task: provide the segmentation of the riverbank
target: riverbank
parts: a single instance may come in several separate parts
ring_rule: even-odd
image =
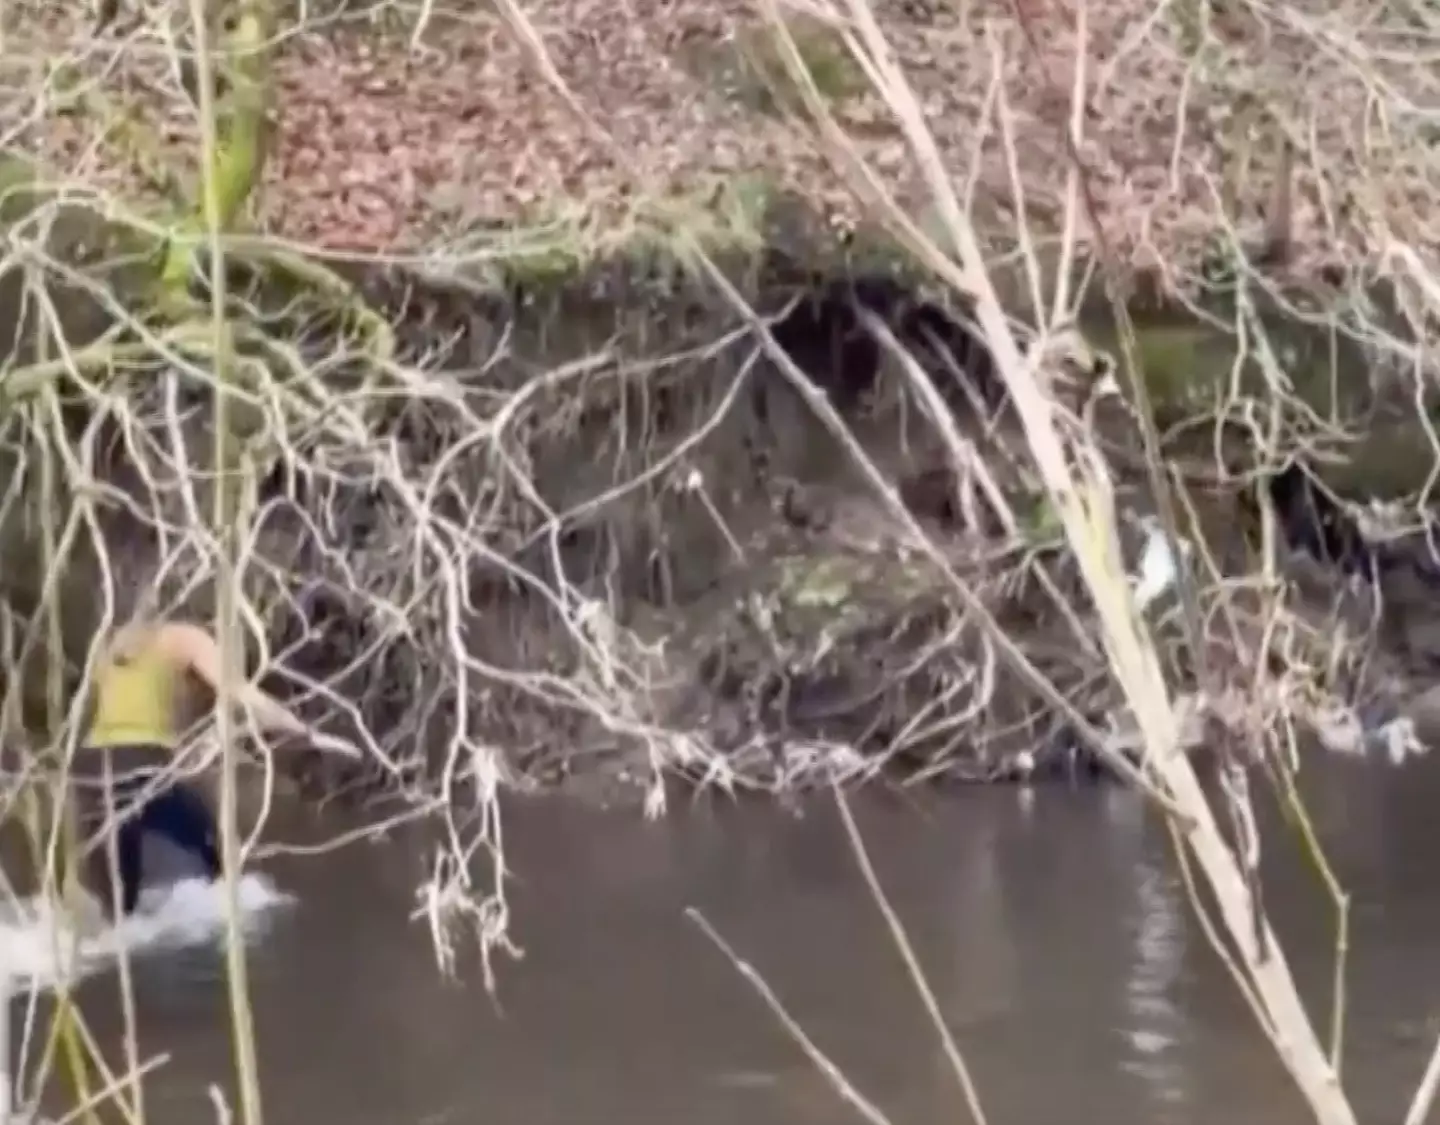
[[[521,16],[508,9],[435,17],[415,54],[395,34],[346,22],[286,39],[270,61],[278,118],[250,209],[255,231],[230,247],[243,392],[238,403],[258,527],[242,581],[292,679],[328,682],[383,752],[463,783],[650,788],[658,776],[769,791],[878,776],[973,780],[1091,773],[1080,723],[1124,740],[1126,723],[1073,568],[965,303],[936,289],[810,136],[816,107],[801,103],[756,10],[721,4],[592,17],[561,3]],[[1076,239],[1080,263],[1104,242],[1139,321],[1138,351],[1173,468],[1195,504],[1185,523],[1213,637],[1189,646],[1168,595],[1151,612],[1178,693],[1219,669],[1206,713],[1233,734],[1291,717],[1359,750],[1359,712],[1391,718],[1421,691],[1429,659],[1424,568],[1407,603],[1391,566],[1379,644],[1369,603],[1323,566],[1294,589],[1257,576],[1253,475],[1277,470],[1283,449],[1360,418],[1371,436],[1341,456],[1351,496],[1411,497],[1424,483],[1425,421],[1400,370],[1406,287],[1375,288],[1372,267],[1405,216],[1348,175],[1356,199],[1339,230],[1322,207],[1365,107],[1360,78],[1327,74],[1327,119],[1303,162],[1285,156],[1303,106],[1274,88],[1287,64],[1309,74],[1326,37],[1287,8],[1264,38],[1106,5],[1083,30],[1093,67],[1082,156],[1101,197]],[[133,592],[163,569],[170,592],[206,584],[212,546],[194,527],[214,500],[203,466],[213,388],[203,320],[171,326],[156,349],[149,262],[171,258],[138,214],[171,206],[197,137],[161,79],[167,57],[119,28],[99,39],[53,18],[28,25],[27,58],[71,44],[69,71],[98,78],[66,117],[26,126],[42,184],[6,216],[14,236],[82,266],[118,303],[53,269],[70,350],[106,389],[99,397],[28,338],[17,273],[0,297],[32,362],[17,383],[41,395],[47,371],[75,398],[65,440],[116,489],[70,551],[59,613],[69,659],[96,622],[97,527]],[[1001,65],[1035,261],[1053,274],[1068,164],[1055,110],[1080,33],[1072,19],[973,5],[961,12],[894,12],[884,19],[958,183],[975,171],[973,217],[1015,316],[1033,324],[1005,143],[993,133],[971,160],[992,59]],[[1097,287],[1074,289],[1076,314],[1027,333],[1057,396],[1110,452],[1132,571],[1147,539],[1142,444],[1114,372],[1118,330]],[[922,230],[939,234],[921,180],[833,22],[810,13],[790,29],[825,106]],[[921,359],[974,461],[962,467],[903,366],[861,329],[870,312]],[[12,526],[7,599],[27,617],[56,600],[32,574],[53,573],[31,522]],[[826,394],[830,419],[784,375],[782,352]],[[19,408],[5,421],[25,451],[49,423]],[[1321,523],[1309,499],[1282,520],[1297,546]],[[779,353],[759,347],[749,310],[771,319]],[[1275,403],[1274,429],[1246,429],[1247,410]],[[987,614],[1017,646],[1027,672],[982,623]],[[115,121],[160,121],[140,144]],[[1398,184],[1397,155],[1363,167]],[[136,112],[100,112],[102,89]],[[209,612],[208,597],[190,590],[185,611]]]

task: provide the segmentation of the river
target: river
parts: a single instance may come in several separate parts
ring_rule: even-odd
[[[506,844],[513,869],[513,932],[524,959],[499,958],[497,997],[487,996],[472,957],[455,983],[436,973],[425,926],[410,919],[426,858],[405,836],[320,857],[285,853],[336,830],[336,820],[293,809],[273,827],[265,869],[297,898],[250,955],[266,1121],[271,1125],[441,1125],[485,1120],[513,1125],[731,1125],[784,1125],[859,1120],[792,1042],[757,993],[685,912],[693,907],[763,976],[807,1033],[893,1121],[919,1125],[966,1120],[960,1093],[845,840],[831,797],[821,794],[790,814],[771,805],[679,800],[659,822],[547,800],[512,801],[506,808]],[[884,887],[909,930],[940,1006],[972,1068],[990,1122],[1302,1123],[1307,1114],[1192,916],[1164,831],[1135,795],[1112,787],[857,794],[853,806]],[[1308,769],[1308,801],[1354,899],[1345,1080],[1365,1120],[1398,1120],[1440,1025],[1440,877],[1430,856],[1440,842],[1440,761],[1393,770],[1345,761]],[[229,1087],[231,1052],[220,954],[205,949],[135,960],[140,1053],[169,1056],[144,1087],[150,1125],[215,1120],[210,1086]],[[1266,873],[1267,901],[1314,1011],[1326,1018],[1333,958],[1333,918],[1319,882],[1272,824]],[[117,1063],[124,1024],[114,974],[101,974],[78,988],[84,1009]]]

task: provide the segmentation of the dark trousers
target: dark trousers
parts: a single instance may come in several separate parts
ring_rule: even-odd
[[[136,910],[143,881],[143,838],[148,833],[157,833],[200,861],[209,878],[218,879],[222,874],[216,823],[208,802],[194,787],[165,774],[173,769],[172,753],[159,745],[86,748],[77,753],[72,770],[80,843],[85,852],[85,880],[109,917],[117,907],[117,887],[112,879],[111,838],[113,834],[119,910],[127,915]]]

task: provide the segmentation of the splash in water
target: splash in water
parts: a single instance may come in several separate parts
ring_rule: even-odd
[[[0,918],[0,969],[10,990],[52,987],[62,980],[74,981],[115,961],[122,953],[194,947],[222,939],[226,930],[227,892],[222,884],[189,878],[143,892],[138,911],[111,925],[81,924],[41,898],[22,901]],[[248,940],[261,933],[268,914],[295,901],[263,874],[245,874],[238,884],[241,935]]]

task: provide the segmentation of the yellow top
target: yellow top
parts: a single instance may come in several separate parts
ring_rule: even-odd
[[[101,666],[96,678],[93,715],[86,744],[93,747],[156,744],[169,748],[177,742],[177,705],[182,671],[171,656],[154,643],[139,645],[123,662],[112,657]]]

